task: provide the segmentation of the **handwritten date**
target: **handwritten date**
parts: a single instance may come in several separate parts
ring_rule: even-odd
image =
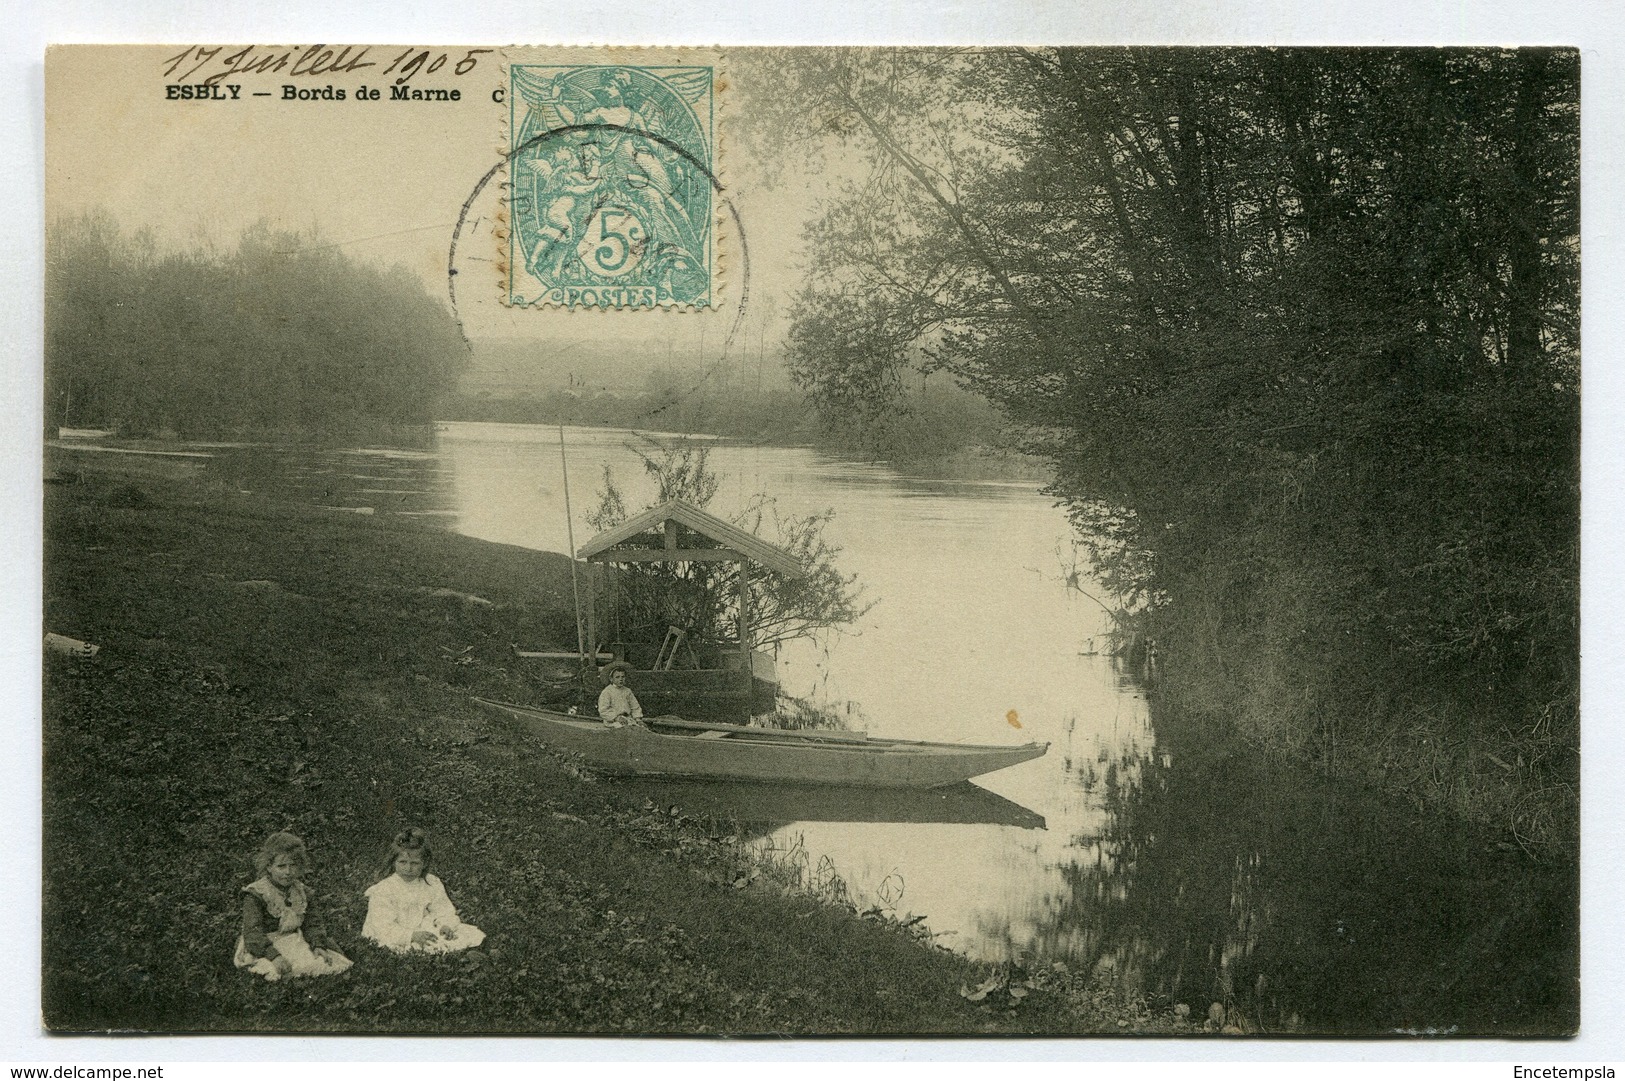
[[[319,44],[310,46],[268,47],[192,46],[164,61],[163,75],[180,83],[192,82],[194,76],[208,68],[208,73],[194,81],[211,87],[233,76],[276,74],[285,77],[350,73],[383,66],[386,58],[371,59],[371,46],[331,46]],[[483,48],[440,51],[412,46],[389,59],[379,75],[395,75],[394,84],[403,84],[419,73],[436,73],[450,64],[452,75],[466,75],[477,67],[480,56],[494,50]]]

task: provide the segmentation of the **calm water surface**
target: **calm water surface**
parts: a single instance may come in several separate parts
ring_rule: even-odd
[[[1467,829],[1427,819],[1367,793],[1259,761],[1179,718],[1151,716],[1144,687],[1090,647],[1108,628],[1101,608],[1063,583],[1071,562],[1068,523],[1036,485],[923,480],[805,450],[716,444],[710,460],[723,485],[711,508],[724,516],[768,492],[783,515],[836,511],[828,533],[874,606],[850,633],[789,645],[778,657],[783,689],[850,711],[854,727],[882,736],[982,743],[1048,741],[1049,754],[935,797],[740,791],[723,786],[623,782],[659,800],[760,822],[760,844],[840,876],[856,903],[925,919],[941,943],[977,959],[1101,967],[1204,1011],[1211,1000],[1229,1003],[1266,1030],[1557,1032],[1574,1025],[1577,918],[1571,874],[1537,867]],[[570,550],[557,428],[448,422],[433,451],[218,450],[213,467],[247,490],[274,489],[315,503],[427,518],[474,537],[544,550]],[[576,546],[592,535],[584,520],[608,466],[633,507],[654,494],[624,431],[566,429]]]

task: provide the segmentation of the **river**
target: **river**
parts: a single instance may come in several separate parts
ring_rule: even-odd
[[[826,890],[841,889],[856,906],[922,922],[938,943],[979,960],[1092,968],[1203,1011],[1224,1002],[1258,1031],[1556,1033],[1577,1024],[1577,890],[1571,871],[1539,867],[1494,838],[1361,788],[1333,783],[1294,766],[1266,763],[1191,719],[1156,715],[1141,679],[1094,649],[1110,623],[1102,607],[1066,582],[1073,565],[1068,522],[1035,483],[930,481],[801,449],[715,442],[709,462],[723,483],[710,509],[726,517],[765,492],[782,515],[835,512],[826,531],[873,605],[856,627],[780,651],[783,689],[851,713],[852,726],[881,736],[981,743],[1048,741],[1046,756],[984,777],[939,805],[912,798],[828,801],[813,793],[733,793],[720,786],[617,782],[662,803],[760,821],[755,844]],[[569,550],[558,430],[521,424],[442,423],[433,451],[215,449],[212,468],[242,488],[276,489],[314,503],[417,516],[478,538],[545,550]],[[565,429],[576,546],[591,536],[584,519],[608,466],[634,509],[653,495],[626,431]]]

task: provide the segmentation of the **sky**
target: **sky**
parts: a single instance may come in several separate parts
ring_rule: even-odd
[[[199,55],[172,45],[147,47],[67,46],[51,51],[46,64],[45,170],[47,219],[105,209],[128,230],[149,229],[162,248],[187,248],[205,239],[229,247],[244,230],[259,222],[305,234],[356,259],[408,267],[439,297],[448,299],[448,255],[464,203],[473,200],[457,246],[456,310],[470,338],[536,341],[542,358],[579,341],[616,342],[658,364],[671,351],[719,362],[732,334],[731,356],[781,337],[799,274],[802,232],[822,189],[802,182],[794,169],[776,170],[780,182],[769,188],[740,134],[750,95],[727,51],[504,50],[474,55],[464,75],[452,74],[468,49],[452,48],[440,74],[416,74],[410,85],[459,89],[459,102],[401,102],[357,100],[359,87],[387,87],[394,77],[377,75],[403,48],[372,47],[370,70],[295,77],[282,73],[250,73],[221,81],[241,86],[239,101],[170,100],[165,89],[188,77]],[[718,305],[713,311],[519,309],[504,304],[494,220],[501,215],[505,173],[480,188],[506,144],[509,109],[492,95],[505,92],[504,62],[568,63],[634,62],[642,64],[704,64],[717,70],[716,171],[724,187],[719,196]],[[346,90],[346,100],[283,100],[284,85]],[[221,68],[208,64],[190,76],[195,82]]]

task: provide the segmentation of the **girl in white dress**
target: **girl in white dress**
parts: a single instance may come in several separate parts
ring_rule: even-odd
[[[369,905],[362,933],[363,937],[397,952],[447,953],[479,946],[486,937],[479,928],[462,923],[439,878],[427,872],[431,851],[424,831],[414,828],[399,832],[389,850],[387,865],[392,874],[365,890]]]

